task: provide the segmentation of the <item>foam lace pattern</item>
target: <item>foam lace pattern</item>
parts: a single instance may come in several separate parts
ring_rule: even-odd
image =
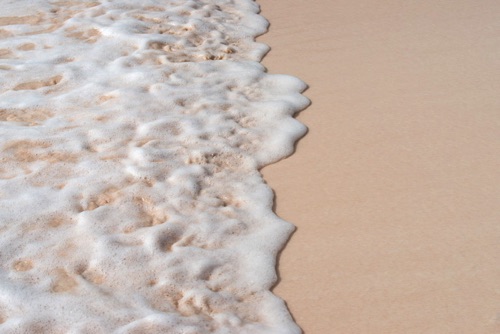
[[[258,6],[251,0],[156,0],[76,1],[8,0],[0,7],[0,332],[13,333],[299,333],[283,302],[269,291],[276,281],[275,259],[294,227],[272,213],[273,195],[258,169],[291,153],[295,142],[306,129],[291,116],[309,103],[300,93],[306,88],[301,81],[288,76],[268,74],[258,62],[269,49],[253,39],[266,31],[267,23],[258,13]]]

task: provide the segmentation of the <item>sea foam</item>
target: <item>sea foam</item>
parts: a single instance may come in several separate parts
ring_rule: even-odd
[[[306,86],[294,77],[268,74],[258,62],[269,49],[253,39],[267,30],[267,23],[258,13],[258,5],[250,0],[123,0],[79,1],[3,0],[0,13],[0,333],[299,333],[282,300],[269,292],[276,281],[275,260],[294,226],[278,218],[272,211],[273,193],[263,180],[258,168],[291,154],[295,140],[304,134],[306,128],[291,116],[307,106],[308,100],[300,94]]]

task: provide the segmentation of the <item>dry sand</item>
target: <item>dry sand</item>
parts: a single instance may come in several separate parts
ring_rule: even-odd
[[[270,32],[259,39],[273,48],[264,61],[270,72],[292,74],[306,81],[311,87],[306,93],[313,105],[297,117],[311,129],[291,158],[264,169],[264,176],[277,193],[277,214],[299,226],[281,256],[279,267],[281,281],[274,291],[285,299],[293,315],[306,334],[327,333],[500,333],[500,76],[500,7],[497,1],[476,0],[408,1],[372,0],[258,0],[262,7],[262,13],[271,23]]]

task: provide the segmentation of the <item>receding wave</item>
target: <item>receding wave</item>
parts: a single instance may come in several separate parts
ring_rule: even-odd
[[[291,154],[295,140],[304,134],[305,127],[291,116],[308,105],[308,100],[300,94],[306,86],[294,77],[268,74],[258,62],[269,49],[253,39],[266,31],[267,23],[258,13],[258,7],[252,0],[169,0],[63,1],[21,0],[2,2],[0,14],[0,331],[7,333],[299,333],[283,302],[269,291],[276,281],[275,259],[294,226],[276,217],[272,210],[273,195],[258,169]]]

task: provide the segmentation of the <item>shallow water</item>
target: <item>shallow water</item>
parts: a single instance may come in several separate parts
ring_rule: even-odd
[[[267,22],[257,14],[259,7],[251,0],[141,1],[1,1],[0,20],[0,331],[7,333],[299,333],[283,302],[269,291],[276,281],[275,258],[294,227],[272,213],[273,194],[260,175],[259,169],[292,153],[294,141],[305,133],[305,127],[291,117],[309,104],[301,94],[306,85],[290,76],[269,75],[258,62],[269,49],[253,39],[267,30]]]

